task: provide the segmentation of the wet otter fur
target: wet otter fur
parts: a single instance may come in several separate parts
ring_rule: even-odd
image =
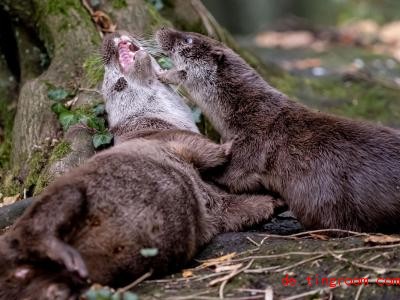
[[[121,58],[118,51],[121,46],[120,33],[105,37],[103,51],[106,68],[104,92],[111,124],[117,133],[117,145],[97,154],[81,166],[62,176],[49,186],[15,224],[0,239],[0,299],[60,299],[77,299],[80,293],[88,287],[88,281],[118,287],[128,284],[151,269],[157,275],[182,267],[195,255],[196,251],[218,233],[238,229],[268,219],[281,203],[268,196],[232,195],[202,180],[198,171],[216,167],[227,162],[230,149],[230,144],[216,145],[190,128],[195,126],[189,115],[178,122],[175,118],[176,112],[171,115],[170,123],[164,110],[159,116],[152,110],[161,101],[156,94],[151,103],[139,97],[147,97],[147,94],[138,94],[133,98],[144,106],[135,115],[125,116],[119,106],[132,99],[123,92],[142,88],[147,82],[135,80],[144,77],[143,70],[151,70],[149,57],[143,50],[137,53],[126,69],[119,65]],[[121,82],[120,77],[126,81],[125,88],[115,93],[109,93],[110,81]],[[159,252],[154,257],[144,257],[140,251],[146,248],[155,248]],[[113,63],[116,67],[113,76],[109,73]],[[126,107],[127,115],[131,114],[130,107]],[[175,98],[167,105],[175,105]]]
[[[182,84],[220,133],[225,141],[233,140],[231,160],[221,175],[216,180],[234,192],[253,192],[265,188],[280,195],[304,226],[311,229],[340,229],[371,232],[376,231],[391,232],[399,230],[400,220],[400,132],[393,129],[363,121],[356,121],[315,111],[293,101],[270,85],[236,53],[221,43],[203,35],[164,28],[157,32],[156,38],[160,46],[173,59],[176,69],[160,73],[162,81]]]

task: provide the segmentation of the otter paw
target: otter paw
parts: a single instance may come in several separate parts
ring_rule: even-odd
[[[187,77],[187,75],[186,71],[182,70],[169,70],[165,71],[162,71],[158,73],[157,72],[157,76],[158,80],[166,84],[171,84],[178,85],[185,81]]]
[[[286,202],[282,199],[278,198],[276,200],[275,198],[273,203],[274,209],[274,215],[278,215],[288,210],[288,206]]]

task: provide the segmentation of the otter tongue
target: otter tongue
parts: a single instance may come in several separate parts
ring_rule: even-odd
[[[127,42],[124,42],[120,43],[118,48],[119,54],[119,60],[121,67],[125,70],[127,70],[133,62],[133,58],[134,54],[129,48],[129,43]]]

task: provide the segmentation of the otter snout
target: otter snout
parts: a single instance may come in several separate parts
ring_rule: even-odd
[[[112,33],[114,34],[109,34],[104,37],[101,50],[102,58],[104,64],[107,65],[113,62],[118,56],[118,50],[117,46],[115,42],[115,39],[120,37],[120,33]]]
[[[156,41],[163,51],[171,52],[173,50],[177,40],[178,40],[180,33],[180,32],[170,28],[160,28],[156,33]]]

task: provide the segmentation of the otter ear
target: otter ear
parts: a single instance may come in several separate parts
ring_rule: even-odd
[[[212,56],[213,56],[215,60],[218,64],[223,62],[225,58],[225,54],[224,51],[220,49],[217,49],[212,52]]]

